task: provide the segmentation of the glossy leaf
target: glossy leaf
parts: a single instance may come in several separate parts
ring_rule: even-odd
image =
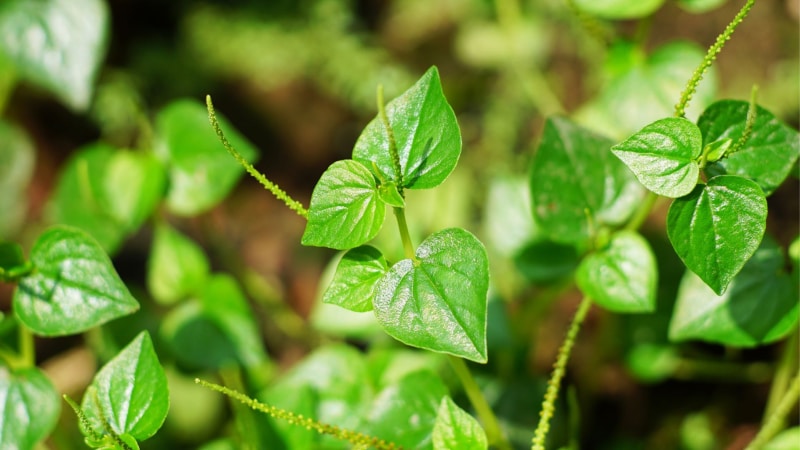
[[[614,312],[632,313],[651,312],[656,308],[657,270],[655,257],[647,241],[638,234],[631,231],[621,231],[613,235],[607,246],[588,255],[582,260],[576,274],[576,282],[584,294],[592,298],[597,304]]]
[[[99,431],[103,430],[103,425],[99,420],[102,416],[108,423],[113,431],[119,435],[128,434],[138,440],[144,440],[154,435],[163,424],[169,408],[169,398],[166,374],[160,364],[149,335],[144,330],[98,372],[83,399],[82,408],[90,419],[95,430]]]
[[[710,179],[706,185],[700,184],[688,195],[675,200],[669,210],[667,220],[668,237],[678,255],[689,269],[693,271],[718,294],[723,293],[733,278],[741,269],[758,247],[766,228],[767,205],[763,192],[754,182],[737,176],[720,176]]]
[[[59,395],[52,383],[40,369],[32,367],[12,371],[4,366],[0,366],[0,448],[9,449],[30,450],[37,448],[37,444],[50,434],[56,425],[60,412],[60,400]]]
[[[98,0],[42,0],[38,1],[6,0],[0,7],[0,53],[4,53],[12,60],[17,71],[24,78],[52,92],[74,110],[84,110],[88,107],[92,96],[96,75],[104,57],[107,43],[109,13],[105,2]]]
[[[356,247],[374,238],[382,226],[385,215],[386,206],[380,197],[375,178],[369,170],[358,162],[351,160],[342,160],[334,163],[326,170],[314,188],[308,212],[308,222],[301,241],[303,245],[320,246],[342,250]]]
[[[445,396],[441,401],[438,409],[437,416],[433,431],[433,450],[465,449],[482,450],[488,449],[488,442],[485,432],[476,419],[456,405],[449,396]]]
[[[422,242],[416,251],[416,260],[406,259],[395,264],[377,285],[373,302],[376,317],[387,333],[400,341],[412,346],[455,355],[479,362],[487,362],[486,344],[488,275],[488,260],[485,249],[478,239],[464,229],[450,228],[435,233]]]
[[[641,18],[651,14],[661,7],[665,0],[575,0],[576,7],[583,12],[607,19],[617,20]]]
[[[751,135],[741,148],[718,162],[707,167],[707,171],[711,176],[726,174],[743,176],[756,182],[768,196],[785,180],[795,165],[800,154],[800,136],[797,131],[782,123],[770,112],[758,106]],[[741,101],[725,100],[714,103],[708,107],[698,120],[698,126],[702,132],[705,144],[729,138],[736,144],[744,132],[749,103]]]
[[[763,243],[732,282],[728,290],[723,295],[717,295],[696,276],[687,270],[680,286],[669,332],[670,339],[675,340],[695,339],[735,346],[749,347],[773,342],[783,337],[797,326],[800,309],[797,286],[789,275],[783,271],[784,259],[781,248],[771,239],[765,238]]]
[[[340,261],[333,279],[323,296],[323,302],[338,305],[349,310],[359,312],[369,311],[373,309],[372,301],[376,285],[388,270],[388,264],[379,250],[370,246],[362,246],[349,250]]]
[[[155,229],[153,241],[147,269],[147,286],[154,299],[162,304],[172,304],[192,294],[200,293],[209,274],[209,262],[201,247],[184,235],[167,224],[158,224]]]
[[[439,378],[429,371],[418,371],[405,376],[397,383],[384,388],[377,396],[368,415],[369,433],[405,448],[422,450],[433,448],[433,430],[436,423],[439,407],[443,398],[447,395],[447,389]]]
[[[156,131],[160,140],[156,150],[162,160],[169,163],[169,189],[167,195],[167,204],[172,212],[183,215],[194,215],[207,211],[227,196],[244,172],[243,168],[223,147],[209,123],[207,110],[201,103],[191,100],[179,100],[170,104],[159,112],[156,118]],[[245,159],[253,163],[259,152],[218,113],[217,118],[228,140]]]
[[[702,137],[699,129],[695,124],[683,118],[667,118],[651,123],[619,144],[612,147],[612,152],[620,158],[631,170],[645,187],[659,195],[674,198],[688,194],[698,182],[699,168],[696,161],[702,150]]]
[[[33,174],[35,155],[33,145],[23,130],[0,119],[0,193],[0,237],[13,236],[19,229],[25,219],[27,208],[27,196],[25,192]]]
[[[353,159],[372,169],[374,162],[380,174],[377,178],[389,181],[409,189],[422,189],[435,187],[443,182],[455,167],[461,153],[461,135],[455,115],[443,93],[437,67],[431,67],[415,84],[400,96],[388,103],[385,108],[387,118],[392,129],[399,156],[402,179],[402,183],[398,183],[389,149],[389,140],[387,131],[381,118],[377,117],[368,124],[357,141],[353,153]]]
[[[612,145],[611,141],[586,130],[561,117],[552,117],[547,120],[544,131],[532,164],[529,180],[536,222],[549,237],[558,242],[571,243],[583,241],[590,236],[590,216],[596,227],[623,223],[638,205],[643,190],[627,167],[609,151]]]
[[[14,295],[13,303],[14,311],[20,321],[36,333],[49,336],[75,334],[136,311],[139,306],[117,274],[109,258],[96,241],[82,231],[72,227],[58,226],[49,229],[40,235],[30,252],[30,260],[36,268],[35,273],[21,280]]]

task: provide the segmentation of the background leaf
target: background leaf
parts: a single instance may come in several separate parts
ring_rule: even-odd
[[[147,283],[148,289],[155,300],[164,304],[174,303],[192,294],[200,294],[208,276],[210,264],[202,248],[198,244],[164,222],[156,226],[147,269]]]
[[[663,0],[575,0],[576,7],[581,11],[607,19],[611,19],[615,20],[641,18],[649,15],[656,11],[665,2]]]
[[[667,219],[667,230],[669,239],[678,255],[690,270],[694,272],[718,294],[722,293],[758,247],[766,227],[767,205],[762,191],[754,182],[738,176],[721,176],[710,179],[706,185],[699,185],[687,196],[676,199],[670,207]]]
[[[488,260],[485,249],[478,239],[464,229],[452,228],[435,233],[422,242],[416,251],[416,260],[406,259],[395,264],[377,285],[373,302],[376,317],[387,333],[400,341],[413,346],[435,351],[453,354],[479,362],[487,361],[486,344],[488,276]]]
[[[7,0],[0,5],[0,53],[5,53],[13,62],[21,77],[45,88],[55,94],[72,109],[82,111],[88,107],[92,96],[95,78],[104,57],[107,41],[109,14],[105,2],[98,0],[41,0],[37,1]]]
[[[381,228],[385,215],[386,206],[380,197],[374,177],[370,171],[360,163],[352,160],[342,160],[334,163],[325,171],[313,191],[308,213],[308,222],[301,241],[303,245],[320,246],[342,250],[356,247],[372,239]]]
[[[56,425],[60,411],[60,400],[59,395],[52,383],[40,369],[33,367],[12,371],[7,366],[0,366],[0,448],[9,449],[31,450],[51,432]]]
[[[433,448],[437,450],[462,449],[484,450],[488,448],[487,438],[485,432],[475,418],[457,406],[448,395],[441,399],[433,432]]]
[[[435,187],[443,182],[455,167],[461,153],[461,136],[455,114],[443,94],[438,72],[435,66],[429,69],[415,84],[400,96],[388,103],[385,108],[389,123],[392,128],[399,155],[403,180],[402,187],[412,189],[422,189]],[[374,161],[381,174],[380,178],[397,182],[390,155],[387,131],[380,117],[376,117],[367,125],[356,143],[352,158],[370,169]]]
[[[49,336],[75,334],[137,310],[139,306],[117,274],[109,258],[96,241],[82,231],[72,227],[58,226],[49,229],[40,235],[30,252],[30,259],[36,268],[34,273],[20,281],[13,299],[14,312],[21,321],[37,334]]]
[[[340,261],[333,279],[323,295],[323,302],[338,305],[349,310],[359,312],[369,311],[373,309],[372,301],[376,285],[388,270],[389,266],[382,254],[376,248],[369,246],[362,246],[347,251]]]
[[[23,223],[27,209],[27,199],[25,192],[33,174],[35,158],[34,148],[30,140],[23,130],[5,121],[0,120],[0,193],[0,238],[13,235]]]
[[[541,140],[534,156],[529,179],[536,222],[547,235],[557,242],[572,243],[587,239],[590,235],[587,212],[598,226],[623,223],[639,203],[643,189],[629,169],[609,151],[613,142],[576,125],[565,118],[552,117],[547,120]]]
[[[800,137],[797,131],[780,122],[772,113],[761,107],[757,107],[755,119],[750,137],[739,150],[716,163],[708,166],[706,170],[712,176],[726,174],[737,175],[751,179],[757,183],[768,197],[785,180],[795,165],[800,154]],[[708,107],[699,118],[698,125],[703,135],[704,145],[723,139],[731,139],[735,144],[744,132],[749,102],[724,100],[715,103]]]

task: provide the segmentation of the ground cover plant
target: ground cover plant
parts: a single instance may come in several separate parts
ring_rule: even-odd
[[[140,49],[139,74],[161,70],[157,89],[102,61],[115,33],[112,8],[100,0],[44,1],[14,0],[0,6],[3,120],[0,273],[8,297],[0,321],[0,448],[286,448],[534,448],[791,448],[800,437],[798,421],[798,226],[796,219],[799,137],[784,115],[761,105],[761,99],[785,96],[786,84],[747,86],[736,99],[718,99],[713,65],[764,2],[685,1],[551,2],[537,7],[513,2],[448,2],[442,17],[451,17],[459,62],[484,74],[451,88],[438,61],[411,69],[364,42],[352,29],[361,5],[330,1],[242,5],[241,15],[215,6],[180,7],[182,34],[213,70],[172,74],[192,52],[163,55]],[[265,153],[221,114],[234,113],[223,96],[158,96],[203,84],[209,75],[262,80],[254,92],[268,91],[302,74],[320,90],[361,112],[343,152],[319,163],[310,194],[296,184],[296,172],[271,170],[284,152]],[[89,117],[97,134],[65,159],[53,181],[41,217],[31,222],[26,189],[35,183],[33,156],[36,145],[14,105],[50,95],[77,117]],[[271,244],[292,248],[296,266],[329,266],[299,279],[295,291],[317,291],[313,305],[291,304],[292,284],[248,264],[265,251],[249,230],[224,216],[253,180],[239,181],[247,172],[280,201],[249,191],[259,204],[277,204],[265,214],[294,226],[294,235],[273,227]],[[546,52],[533,43],[568,37],[602,56],[595,69],[603,75],[590,99],[568,112],[541,68]],[[723,4],[730,13],[706,49],[675,39],[651,48],[644,43],[656,18],[677,7],[702,17]],[[437,28],[423,2],[392,2],[384,32],[400,46]],[[467,98],[486,89],[480,109],[465,100],[455,109],[449,91]],[[532,113],[542,120],[535,137],[523,133]],[[569,23],[566,35],[540,22]],[[298,113],[310,117],[326,106],[316,105]]]

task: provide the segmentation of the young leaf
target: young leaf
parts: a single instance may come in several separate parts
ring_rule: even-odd
[[[96,241],[82,231],[72,227],[58,226],[45,231],[35,243],[30,253],[30,259],[36,269],[34,273],[20,281],[13,300],[14,311],[20,321],[38,334],[49,336],[75,334],[137,310],[139,306],[117,274],[109,258]]]
[[[117,435],[128,434],[138,440],[144,440],[155,434],[164,422],[169,408],[167,378],[155,352],[149,334],[144,330],[98,372],[83,398],[82,407],[97,431],[104,430],[101,417],[107,421],[110,427]]]
[[[487,436],[477,420],[456,405],[449,396],[444,396],[439,406],[433,432],[433,450],[466,449],[464,450],[484,450],[488,448]]]
[[[486,344],[488,275],[488,260],[485,249],[479,240],[463,229],[451,228],[434,233],[421,243],[416,252],[416,260],[406,259],[395,264],[377,284],[373,303],[376,317],[387,333],[400,341],[412,346],[455,355],[479,362],[487,362]]]
[[[374,162],[380,172],[379,179],[392,181],[402,188],[415,189],[432,188],[442,183],[455,167],[461,153],[461,136],[454,112],[444,96],[437,68],[432,66],[416,83],[403,94],[386,105],[386,114],[393,133],[399,156],[402,179],[401,184],[397,178],[392,160],[388,135],[386,128],[380,117],[373,119],[365,128],[355,145],[352,158],[367,167],[373,167]]]
[[[170,226],[162,223],[156,226],[147,269],[147,283],[148,289],[155,300],[163,304],[172,304],[192,294],[200,293],[209,273],[209,262],[203,250],[194,242]]]
[[[362,246],[349,250],[340,261],[333,279],[331,283],[324,293],[322,301],[326,303],[335,304],[355,312],[365,312],[373,309],[372,301],[376,285],[388,270],[388,264],[379,250],[370,246]]]
[[[57,423],[60,412],[60,400],[59,395],[52,383],[40,369],[33,367],[10,371],[8,367],[0,366],[0,448],[7,449],[36,449],[36,444],[48,436]]]
[[[632,313],[651,312],[655,309],[656,303],[657,271],[655,258],[647,241],[638,234],[631,231],[621,231],[613,235],[607,247],[590,254],[583,259],[576,273],[576,281],[581,290],[598,304],[614,312]]]
[[[156,130],[161,142],[156,150],[162,160],[169,162],[169,189],[167,195],[167,203],[171,211],[183,215],[194,215],[206,211],[215,205],[227,195],[244,172],[243,168],[232,158],[219,141],[214,130],[209,124],[207,111],[204,105],[191,100],[180,100],[172,103],[160,111],[156,119]],[[257,150],[222,117],[218,113],[217,117],[229,141],[247,161],[253,162],[258,154]]]
[[[800,154],[800,138],[797,131],[780,122],[772,113],[758,106],[751,134],[742,147],[718,162],[707,167],[707,171],[711,176],[726,174],[737,175],[751,179],[757,183],[768,197],[784,181],[795,165]],[[731,139],[735,145],[744,133],[749,103],[741,101],[724,100],[715,103],[708,107],[698,120],[698,124],[706,144],[725,139]]]
[[[689,195],[676,199],[670,207],[667,219],[667,230],[669,239],[678,255],[689,269],[694,272],[720,296],[733,278],[757,249],[766,228],[767,204],[763,192],[755,182],[736,176],[717,176],[704,185],[698,185]]]
[[[784,259],[781,248],[767,236],[753,256],[733,280],[728,290],[723,295],[716,295],[694,274],[687,271],[681,282],[669,330],[670,339],[677,341],[694,339],[734,346],[745,347],[760,345],[776,341],[796,327],[800,314],[797,285],[788,274],[783,271]]]
[[[375,179],[371,172],[360,163],[352,160],[342,160],[334,163],[324,172],[313,191],[308,213],[308,222],[301,241],[303,245],[319,246],[342,250],[356,247],[375,237],[383,223],[386,207],[379,194]]]
[[[4,1],[0,11],[0,53],[9,56],[22,77],[53,92],[72,109],[80,111],[87,108],[91,99],[96,75],[104,56],[107,41],[109,13],[106,3],[99,0],[75,0],[71,1],[45,0],[32,2],[24,0]]]
[[[675,198],[688,194],[698,182],[699,168],[696,161],[702,150],[702,137],[699,129],[695,124],[683,118],[665,118],[652,123],[631,136],[623,142],[612,147],[612,152],[620,158],[631,170],[645,187],[659,195]]]
[[[587,239],[590,235],[590,219],[595,222],[595,227],[607,224],[618,224],[627,219],[637,206],[643,190],[627,167],[609,151],[613,142],[584,129],[564,118],[552,117],[547,120],[541,141],[534,156],[529,179],[535,218],[541,229],[557,242],[574,243]]]

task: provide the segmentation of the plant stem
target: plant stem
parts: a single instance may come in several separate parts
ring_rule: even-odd
[[[566,337],[559,350],[557,359],[554,366],[541,407],[540,416],[540,420],[535,431],[534,437],[532,441],[532,450],[545,450],[545,439],[549,430],[549,423],[555,410],[555,402],[558,396],[559,388],[561,382],[566,372],[566,365],[582,323],[586,316],[592,303],[590,297],[584,297],[581,302],[577,310],[567,333]]]
[[[786,417],[800,399],[800,373],[798,373],[793,380],[789,388],[785,393],[775,409],[751,443],[747,446],[745,450],[756,450],[760,449],[783,428]]]
[[[632,231],[638,230],[643,224],[651,212],[659,196],[652,191],[648,190],[646,195],[642,202],[624,228]]]
[[[403,245],[405,257],[416,261],[416,256],[408,228],[404,212],[404,208],[394,207],[393,209],[397,222]]]
[[[483,425],[487,435],[487,439],[489,444],[503,450],[510,450],[511,446],[503,434],[496,417],[477,384],[463,359],[452,355],[448,355],[448,361],[459,379],[471,403]]]
[[[778,405],[785,394],[791,380],[791,377],[797,366],[798,348],[798,339],[800,339],[800,329],[796,329],[787,340],[784,346],[779,362],[772,380],[772,384],[764,414],[764,423],[774,413]]]
[[[17,323],[18,329],[20,363],[25,367],[35,367],[35,347],[34,336],[30,330],[26,326],[21,323]]]

